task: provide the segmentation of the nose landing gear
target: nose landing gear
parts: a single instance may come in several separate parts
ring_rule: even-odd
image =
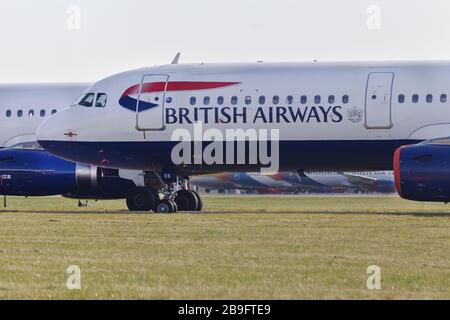
[[[176,173],[172,172],[162,171],[159,175],[162,187],[162,192],[165,196],[161,199],[157,198],[154,205],[152,208],[155,213],[173,213],[179,211],[186,211],[197,212],[203,210],[203,201],[196,191],[190,190],[188,182],[189,177],[183,177]]]
[[[176,213],[178,210],[177,204],[172,200],[168,199],[163,199],[161,200],[160,200],[156,203],[154,208],[154,212],[159,213],[165,214],[168,213]]]

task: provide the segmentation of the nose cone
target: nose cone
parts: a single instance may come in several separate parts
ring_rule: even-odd
[[[106,166],[109,163],[108,156],[116,151],[113,150],[105,150],[103,143],[96,142],[88,139],[96,139],[86,133],[91,133],[98,124],[97,117],[92,115],[94,110],[87,108],[79,108],[73,107],[62,110],[46,120],[40,125],[36,133],[37,140],[41,147],[53,155],[66,160],[83,164],[90,164]]]

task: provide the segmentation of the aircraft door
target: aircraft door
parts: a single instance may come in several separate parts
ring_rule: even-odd
[[[393,127],[391,111],[392,95],[392,90],[394,75],[394,73],[388,72],[374,72],[369,74],[367,83],[366,94],[365,119],[365,127],[368,129],[389,129]]]
[[[153,74],[151,75],[144,75],[140,84],[139,93],[136,109],[136,129],[141,131],[154,130],[164,130],[165,126],[164,121],[164,108],[169,76],[164,74],[158,75]]]

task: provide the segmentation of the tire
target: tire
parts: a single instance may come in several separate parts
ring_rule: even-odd
[[[179,212],[178,211],[178,206],[175,201],[171,200],[170,200],[174,208],[173,213]]]
[[[159,213],[164,214],[173,213],[175,209],[172,201],[171,200],[163,199],[161,200],[159,200],[155,205],[154,209],[153,209],[155,213]]]
[[[174,199],[178,207],[179,212],[180,211],[196,211],[198,206],[198,199],[194,192],[189,190],[181,190],[177,191]]]
[[[197,199],[198,203],[197,207],[195,211],[199,211],[198,212],[202,211],[203,207],[203,201],[199,194],[195,191],[190,191],[193,192]]]
[[[153,208],[156,201],[155,194],[151,191],[142,187],[138,187],[126,197],[126,202],[127,206],[130,211],[149,211]]]

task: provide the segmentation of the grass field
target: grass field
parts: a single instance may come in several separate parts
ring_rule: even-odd
[[[128,298],[153,299],[277,299],[347,298],[380,299],[417,298],[421,299],[450,298],[450,208],[442,204],[426,204],[403,201],[395,197],[372,197],[210,196],[205,198],[206,213],[165,215],[128,213],[122,201],[91,203],[88,208],[77,208],[75,201],[56,197],[35,199],[10,198],[6,209],[0,212],[0,298],[124,299]],[[368,290],[366,269],[370,265],[380,265],[382,276],[382,290]],[[68,265],[78,265],[81,269],[81,290],[67,290],[66,285]]]

